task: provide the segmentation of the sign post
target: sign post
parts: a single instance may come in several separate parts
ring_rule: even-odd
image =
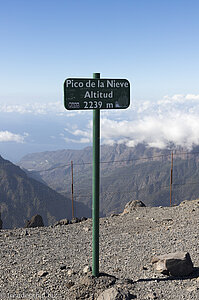
[[[92,223],[93,221],[92,234],[93,239],[92,246],[92,272],[93,276],[98,277],[99,275],[99,207],[100,185],[100,109],[97,109],[93,110],[93,171],[92,194]],[[100,74],[98,73],[94,73],[92,78],[100,78]]]
[[[93,171],[92,194],[93,195],[92,202],[92,219],[93,223],[92,234],[92,272],[93,276],[98,277],[99,275],[99,209],[100,187],[100,109],[125,109],[129,107],[130,103],[130,84],[128,80],[124,79],[100,79],[100,73],[93,73],[93,78],[69,78],[64,81],[64,104],[66,109],[71,110],[93,110]]]

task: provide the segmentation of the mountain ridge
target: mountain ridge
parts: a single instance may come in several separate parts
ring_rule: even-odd
[[[48,186],[32,178],[28,177],[26,173],[19,167],[7,160],[4,160],[0,155],[0,206],[1,216],[3,223],[3,228],[23,227],[25,225],[25,221],[30,218],[35,214],[40,214],[44,220],[44,224],[51,225],[56,221],[63,218],[71,219],[72,217],[71,200],[52,189]],[[90,216],[89,210],[83,203],[76,206],[76,216]]]
[[[100,192],[101,196],[100,203],[100,212],[101,216],[106,216],[112,213],[119,213],[123,210],[126,203],[137,199],[145,202],[147,206],[170,206],[170,199],[171,149],[150,148],[143,144],[139,144],[135,147],[128,147],[123,144],[116,144],[112,146],[104,145],[101,146],[100,174]],[[71,160],[73,161],[74,169],[74,196],[78,203],[83,203],[92,208],[92,147],[87,147],[82,150],[78,150],[74,151],[65,149],[51,152],[37,153],[24,157],[19,163],[20,166],[32,170],[29,176],[40,176],[43,181],[58,192],[69,197],[71,193]],[[190,199],[196,199],[199,195],[199,188],[195,185],[188,185],[189,182],[199,181],[199,162],[198,155],[193,155],[194,150],[198,154],[196,146],[191,152],[179,147],[174,150],[173,180],[172,195],[172,204],[179,204],[181,200]]]

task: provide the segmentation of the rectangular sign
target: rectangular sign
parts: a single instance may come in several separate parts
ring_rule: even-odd
[[[67,78],[64,83],[64,105],[66,109],[70,110],[74,110],[105,109],[125,109],[129,107],[130,103],[130,82],[126,79],[90,79],[71,78]]]

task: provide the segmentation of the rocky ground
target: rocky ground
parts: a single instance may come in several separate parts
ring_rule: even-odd
[[[180,300],[199,299],[199,249],[198,245],[199,231],[199,200],[182,202],[180,206],[170,208],[162,207],[153,208],[141,207],[127,213],[100,219],[100,274],[98,278],[93,277],[86,266],[92,266],[92,223],[91,218],[81,223],[52,227],[6,230],[0,230],[0,242],[1,246],[0,257],[1,264],[0,289],[0,299],[58,299],[104,299],[101,294],[104,290],[111,288],[120,291],[120,299],[151,299]],[[169,277],[155,272],[152,267],[151,260],[153,256],[178,251],[188,251],[194,264],[194,271],[189,277],[181,278]]]

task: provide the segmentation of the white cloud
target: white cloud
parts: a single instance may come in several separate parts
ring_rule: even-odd
[[[90,121],[86,129],[84,130],[76,129],[72,130],[67,128],[65,128],[65,131],[72,135],[79,138],[75,139],[71,138],[68,137],[64,137],[63,135],[64,140],[67,142],[77,143],[86,144],[90,143],[92,138],[91,131],[91,129],[89,129],[90,125]]]
[[[193,104],[198,105],[199,103],[199,95],[197,94],[189,94],[185,95],[179,94],[175,94],[177,95],[170,96],[166,96],[158,102],[158,104],[165,105],[169,104],[174,105],[181,104],[185,103],[183,104],[187,105]]]
[[[136,144],[144,142],[151,146],[163,148],[172,143],[190,148],[195,144],[199,144],[199,124],[198,120],[199,112],[199,95],[190,93],[186,95],[178,94],[164,97],[158,101],[140,101],[132,100],[131,106],[126,110],[101,110],[101,137],[102,143],[114,144],[115,142],[120,143],[125,143],[129,146],[135,146]],[[52,102],[47,104],[42,104],[38,103],[12,106],[6,105],[0,105],[0,111],[8,112],[17,112],[21,114],[46,114],[47,118],[49,113],[54,113],[58,119],[65,111],[66,113],[66,123],[64,123],[65,132],[60,134],[60,138],[66,142],[88,144],[92,142],[92,111],[66,111],[61,102]],[[1,132],[0,141],[6,141],[13,140],[17,142],[24,142],[25,136],[16,134],[7,131]]]
[[[0,131],[0,142],[9,142],[24,143],[25,139],[28,135],[27,133],[24,133],[24,135],[15,134],[11,132],[7,131]]]
[[[78,143],[83,144],[85,144],[90,143],[90,139],[88,138],[84,138],[74,139],[66,137],[63,139],[67,142],[70,142],[78,144]]]
[[[72,133],[76,136],[83,136],[87,138],[91,137],[91,134],[87,131],[80,130],[76,130]]]
[[[192,100],[199,100],[199,95],[189,94],[187,94],[185,98],[185,99]]]
[[[66,114],[68,118],[69,117],[75,117],[78,115],[85,114],[85,111],[68,111],[64,108],[64,104],[61,100],[56,102],[42,103],[37,102],[33,103],[28,103],[20,105],[20,104],[11,105],[4,104],[0,104],[0,112],[7,113],[29,114],[38,115],[46,115],[52,113],[57,115],[61,115]]]
[[[134,102],[130,109],[126,110],[102,111],[101,116],[101,139],[102,143],[112,144],[116,143],[124,143],[129,146],[134,146],[139,143],[145,143],[152,147],[166,148],[168,144],[173,143],[178,146],[182,146],[190,148],[195,144],[199,144],[199,124],[198,120],[199,112],[199,95],[188,94],[188,95],[177,94],[170,97],[166,96],[158,102],[143,101],[141,102]],[[80,128],[76,127],[73,130],[65,129],[71,135],[79,139],[71,140],[81,143],[85,140],[85,143],[91,142],[92,126],[91,120],[86,126]]]
[[[113,143],[113,139],[116,142],[123,142],[130,146],[134,146],[139,143],[146,143],[150,146],[162,148],[166,147],[169,143],[173,143],[178,146],[183,146],[189,148],[196,144],[199,144],[199,124],[198,120],[199,110],[199,95],[192,95],[190,94],[185,96],[181,95],[175,95],[171,97],[166,96],[157,103],[153,102],[150,106],[148,101],[140,104],[136,104],[136,111],[132,118],[127,120],[119,121],[112,120],[108,118],[103,118],[101,121],[102,131],[102,141],[105,143]]]
[[[49,113],[62,114],[66,111],[65,110],[62,102],[51,102],[49,103],[29,103],[21,105],[15,104],[17,105],[8,105],[6,104],[0,105],[0,112],[9,113],[29,114],[40,114],[44,115]]]

